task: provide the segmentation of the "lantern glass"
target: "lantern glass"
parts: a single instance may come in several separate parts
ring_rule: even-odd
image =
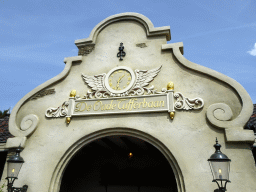
[[[230,163],[230,161],[209,161],[209,162],[211,169],[213,177],[213,180],[229,180]]]
[[[8,162],[7,173],[7,177],[18,177],[19,172],[23,163],[24,162]]]

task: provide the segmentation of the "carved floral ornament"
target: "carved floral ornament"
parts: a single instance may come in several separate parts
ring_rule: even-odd
[[[141,113],[161,111],[168,111],[172,120],[174,118],[175,110],[195,110],[202,109],[204,105],[203,99],[199,98],[189,99],[179,92],[174,93],[174,85],[172,81],[167,84],[167,89],[163,88],[159,93],[152,85],[148,87],[161,70],[161,66],[157,68],[149,70],[137,70],[133,71],[130,67],[120,66],[114,68],[107,73],[91,76],[82,74],[82,77],[87,86],[91,88],[83,98],[78,97],[75,90],[71,91],[69,101],[65,101],[62,105],[56,108],[51,107],[46,110],[45,115],[47,117],[65,117],[68,124],[73,116],[77,116],[111,114]]]

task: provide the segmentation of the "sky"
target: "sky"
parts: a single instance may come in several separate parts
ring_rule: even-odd
[[[234,79],[242,85],[252,98],[252,102],[256,104],[256,0],[250,0],[169,0],[68,0],[0,0],[0,87],[2,91],[0,95],[0,110],[12,109],[21,98],[36,87],[62,72],[65,66],[63,61],[65,57],[77,56],[78,50],[73,41],[79,39],[87,38],[94,26],[106,18],[112,15],[125,12],[134,12],[142,14],[149,18],[155,27],[170,26],[172,39],[168,43],[184,42],[184,56],[191,61],[222,73]]]

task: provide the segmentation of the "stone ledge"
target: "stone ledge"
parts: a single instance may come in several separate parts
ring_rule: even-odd
[[[245,142],[252,143],[252,145],[255,141],[255,136],[253,131],[251,130],[239,130],[225,129],[226,137],[228,142]]]
[[[25,148],[25,144],[27,139],[26,137],[13,137],[15,138],[10,138],[7,140],[5,148],[9,149],[10,148],[15,148],[20,147]]]

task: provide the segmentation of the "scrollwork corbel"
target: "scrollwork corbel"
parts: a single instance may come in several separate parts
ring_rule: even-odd
[[[51,108],[53,107],[48,108],[45,113],[45,116],[49,118],[54,117],[63,117],[67,115],[69,103],[68,101],[65,101],[62,105],[56,108]]]
[[[182,93],[178,92],[174,94],[174,96],[177,100],[174,105],[175,109],[179,109],[179,110],[183,109],[186,110],[190,110],[194,109],[197,110],[203,108],[204,104],[204,103],[203,99],[199,98],[198,97],[193,99],[188,99],[190,98],[184,97],[184,95]]]

